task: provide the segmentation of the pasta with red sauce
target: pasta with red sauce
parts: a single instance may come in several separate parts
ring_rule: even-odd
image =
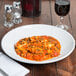
[[[50,59],[54,57],[56,57],[60,55],[61,47],[60,42],[56,39],[50,36],[33,36],[31,37],[25,38],[18,41],[15,45],[15,50],[18,55],[24,58],[31,60],[38,61],[42,61]]]

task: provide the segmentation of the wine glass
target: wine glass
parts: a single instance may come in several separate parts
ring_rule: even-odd
[[[68,30],[69,28],[69,26],[68,26],[64,24],[63,25],[64,17],[65,16],[69,13],[70,7],[70,0],[55,0],[55,9],[56,15],[57,13],[60,17],[60,23],[61,24],[57,25],[56,26],[65,30]]]

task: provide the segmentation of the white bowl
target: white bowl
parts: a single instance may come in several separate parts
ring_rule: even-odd
[[[7,33],[3,38],[1,42],[1,44],[2,48],[7,55],[16,60],[21,62],[33,64],[43,64],[56,62],[61,60],[65,58],[70,55],[73,51],[75,47],[75,41],[71,34],[66,31],[61,29],[54,26],[41,24],[31,24],[33,25],[23,26],[19,27],[12,30]],[[59,56],[48,60],[42,61],[38,62],[40,61],[34,61],[26,59],[23,58],[17,55],[14,48],[14,44],[19,40],[26,37],[37,36],[39,35],[46,35],[51,36],[57,39],[57,41],[58,39],[61,45],[61,51]]]

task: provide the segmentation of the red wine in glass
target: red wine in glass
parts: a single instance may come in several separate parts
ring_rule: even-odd
[[[27,17],[36,17],[40,16],[41,12],[41,0],[21,0],[22,12],[22,16]]]
[[[69,30],[70,27],[67,25],[63,24],[64,19],[64,15],[65,16],[69,13],[70,9],[70,0],[55,0],[55,10],[56,14],[60,16],[60,24],[57,24],[56,26],[65,30]]]
[[[65,16],[69,13],[70,7],[70,2],[69,1],[59,0],[61,1],[57,1],[55,4],[55,12],[60,16]]]

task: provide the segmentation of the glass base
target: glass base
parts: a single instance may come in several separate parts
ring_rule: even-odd
[[[69,28],[69,26],[65,25],[55,25],[58,27],[64,30],[68,30]]]

